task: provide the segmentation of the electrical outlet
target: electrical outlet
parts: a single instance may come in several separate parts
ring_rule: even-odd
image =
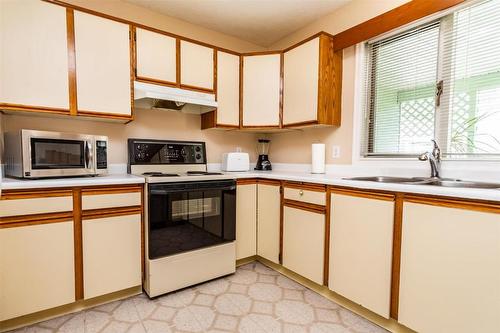
[[[340,156],[340,146],[332,146],[332,158],[339,158]]]

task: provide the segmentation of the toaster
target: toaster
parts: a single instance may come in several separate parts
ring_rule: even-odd
[[[221,166],[222,171],[249,171],[250,167],[249,154],[240,152],[232,152],[228,153],[224,153],[222,157],[222,168]]]

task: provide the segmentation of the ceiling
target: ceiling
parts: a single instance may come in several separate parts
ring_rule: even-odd
[[[213,30],[245,40],[264,47],[268,47],[289,34],[303,27],[352,0],[125,0],[126,2],[141,6],[166,15],[173,17]]]

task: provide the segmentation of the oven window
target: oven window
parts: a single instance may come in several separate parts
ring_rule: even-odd
[[[84,141],[76,140],[43,139],[40,138],[31,138],[31,157],[32,169],[58,169],[81,168],[85,168],[84,157]]]
[[[235,239],[235,190],[208,189],[206,190],[195,190],[175,192],[156,190],[151,190],[149,197],[149,231],[148,240],[149,258],[152,259],[224,243]]]

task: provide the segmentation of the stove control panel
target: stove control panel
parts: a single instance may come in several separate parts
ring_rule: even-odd
[[[129,160],[130,164],[206,164],[205,142],[174,141],[152,140],[129,139],[128,145],[129,155]]]

